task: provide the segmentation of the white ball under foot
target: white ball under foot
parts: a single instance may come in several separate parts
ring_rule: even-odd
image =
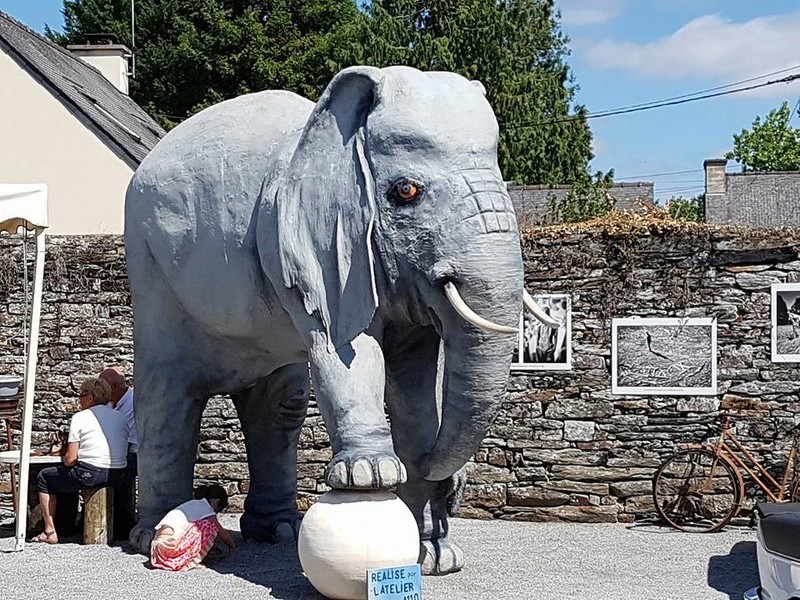
[[[416,521],[407,506],[391,492],[380,490],[333,490],[323,495],[307,512],[301,523],[298,539],[298,551],[301,564],[309,581],[322,594],[335,600],[363,600],[367,599],[366,570],[371,569],[416,564],[419,554],[420,542]]]

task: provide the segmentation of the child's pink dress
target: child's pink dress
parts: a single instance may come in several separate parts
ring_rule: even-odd
[[[155,527],[157,533],[151,545],[151,563],[154,568],[173,571],[180,571],[192,569],[200,563],[213,545],[218,532],[214,519],[216,513],[205,499],[187,501],[171,511]]]

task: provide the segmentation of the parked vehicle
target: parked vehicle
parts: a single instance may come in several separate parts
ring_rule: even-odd
[[[743,600],[800,600],[800,503],[792,503],[760,503],[755,507],[759,518],[757,541],[757,553],[760,581],[761,585],[744,593]]]

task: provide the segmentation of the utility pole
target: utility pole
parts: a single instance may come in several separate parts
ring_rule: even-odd
[[[136,54],[135,39],[135,0],[131,0],[131,46],[132,44],[131,52],[132,50],[131,59],[131,78],[135,78],[135,58]]]

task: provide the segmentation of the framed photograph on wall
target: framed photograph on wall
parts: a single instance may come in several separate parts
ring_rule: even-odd
[[[717,341],[716,320],[711,318],[625,318],[612,320],[612,393],[631,395],[717,395]]]
[[[771,289],[771,356],[773,362],[791,362],[796,363],[800,362],[800,283],[785,283],[783,284],[772,284]]]
[[[567,294],[540,294],[531,296],[546,313],[561,324],[557,329],[546,326],[538,320],[527,309],[521,314],[518,338],[511,367],[514,370],[568,370],[572,368],[571,336],[571,297]]]

